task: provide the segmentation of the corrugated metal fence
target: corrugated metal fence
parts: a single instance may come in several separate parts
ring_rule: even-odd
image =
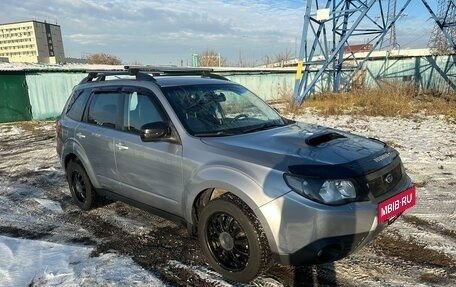
[[[414,84],[420,90],[437,90],[443,92],[447,92],[456,90],[456,55],[448,56],[428,56],[383,60],[372,60],[367,62],[365,72],[365,81],[364,85],[368,87],[375,87],[383,81],[390,80]]]
[[[53,73],[39,73],[27,74],[25,77],[27,82],[30,101],[32,106],[33,118],[36,119],[44,119],[58,116],[62,110],[64,105],[74,86],[82,80],[87,74],[85,73],[60,73],[55,72]]]
[[[0,122],[21,121],[21,120],[53,118],[59,115],[72,89],[87,74],[79,72],[66,71],[56,72],[16,72],[0,71]],[[432,56],[382,60],[370,60],[363,69],[363,80],[360,86],[369,87],[374,87],[383,81],[395,81],[412,83],[422,90],[434,89],[441,91],[456,91],[456,55],[448,56]],[[281,99],[291,96],[292,88],[294,84],[295,74],[292,70],[277,72],[253,70],[251,71],[219,72],[228,78],[245,86],[267,101]],[[326,86],[329,81],[326,77],[317,86],[316,91],[326,90]]]
[[[5,122],[29,120],[32,119],[32,111],[28,93],[27,84],[24,73],[20,72],[5,72],[0,74],[0,122]]]

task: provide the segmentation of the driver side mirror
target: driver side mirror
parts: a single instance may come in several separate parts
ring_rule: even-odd
[[[159,141],[169,137],[171,134],[171,129],[168,123],[164,122],[152,122],[154,123],[150,123],[144,124],[141,128],[140,136],[142,141],[145,142]]]

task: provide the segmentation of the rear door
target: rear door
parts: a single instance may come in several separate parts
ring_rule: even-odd
[[[118,88],[113,88],[93,89],[84,117],[84,121],[75,129],[75,138],[83,148],[86,159],[81,159],[90,165],[96,176],[101,188],[113,190],[118,188],[118,178],[114,155],[114,135],[120,132],[121,126],[121,119],[123,100],[123,96]]]
[[[140,137],[141,126],[148,123],[164,121],[168,122],[169,120],[158,101],[151,91],[141,88],[123,88],[125,98],[123,115],[123,131],[114,141],[116,161],[121,189],[124,196],[177,215],[181,213],[180,204],[183,190],[182,177],[182,145],[163,141],[155,142],[143,142]]]

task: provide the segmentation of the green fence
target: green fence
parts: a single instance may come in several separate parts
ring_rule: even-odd
[[[0,122],[20,121],[34,119],[45,119],[55,117],[61,113],[63,106],[71,92],[73,86],[87,75],[79,70],[70,70],[48,71],[0,71]],[[365,75],[360,86],[369,87],[376,87],[382,81],[395,81],[413,83],[421,90],[435,89],[443,92],[456,90],[456,55],[448,56],[433,56],[400,58],[385,60],[372,60],[366,63],[364,70]],[[234,70],[230,72],[222,70],[217,72],[234,81],[244,85],[265,100],[277,100],[291,95],[295,77],[295,70],[271,71],[254,70]],[[322,77],[315,87],[315,91],[324,91],[329,89],[330,77]]]
[[[32,118],[32,110],[28,93],[28,89],[24,72],[2,72],[0,75],[0,122],[9,122],[31,120]]]
[[[26,78],[30,102],[33,108],[33,119],[46,119],[56,117],[61,113],[62,109],[74,86],[80,82],[88,73],[57,72],[41,72],[37,73],[27,73]]]

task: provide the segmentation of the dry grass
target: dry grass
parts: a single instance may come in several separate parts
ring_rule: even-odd
[[[380,88],[372,89],[359,89],[348,92],[332,93],[325,93],[313,96],[305,100],[299,108],[290,101],[285,109],[286,113],[298,113],[304,108],[310,108],[320,115],[341,115],[346,114],[372,116],[394,116],[409,117],[417,113],[422,113],[426,115],[446,115],[449,120],[456,122],[456,92],[449,93],[445,94],[433,91],[422,93],[418,93],[414,87],[392,83],[384,83]],[[291,95],[287,98],[290,99]]]

